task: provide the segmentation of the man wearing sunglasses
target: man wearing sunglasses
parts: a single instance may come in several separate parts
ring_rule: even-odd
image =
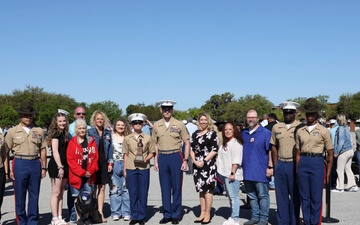
[[[156,122],[153,127],[152,138],[155,143],[156,154],[155,159],[154,169],[159,172],[159,177],[162,196],[163,216],[159,223],[164,224],[171,222],[174,224],[179,224],[179,220],[182,208],[182,189],[183,171],[187,169],[187,163],[189,155],[190,143],[189,139],[190,137],[186,127],[182,122],[172,117],[173,111],[173,107],[176,102],[171,100],[163,100],[158,102],[163,118]],[[184,157],[182,154],[181,150],[183,142],[185,146]]]
[[[299,224],[299,219],[300,205],[298,189],[295,179],[296,175],[295,170],[296,163],[295,162],[296,153],[294,133],[297,126],[299,126],[300,122],[296,120],[296,110],[300,105],[295,102],[286,102],[279,104],[282,109],[284,117],[284,122],[282,123],[275,124],[272,129],[272,136],[270,142],[272,145],[272,156],[274,169],[275,183],[276,189],[277,215],[278,225],[295,225]]]

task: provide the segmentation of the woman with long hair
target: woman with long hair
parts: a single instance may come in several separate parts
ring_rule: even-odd
[[[243,139],[239,131],[234,123],[230,122],[226,122],[222,134],[223,138],[223,142],[218,153],[217,166],[217,171],[225,182],[225,186],[230,202],[231,211],[231,215],[227,221],[223,222],[223,225],[238,225],[239,223],[240,204],[239,195],[240,182],[243,178],[242,170],[241,168],[243,152]]]
[[[337,159],[337,167],[336,171],[338,176],[336,184],[336,189],[333,189],[332,192],[344,192],[344,190],[355,192],[358,190],[355,180],[354,175],[351,169],[352,160],[354,153],[351,141],[350,130],[347,125],[347,121],[345,115],[341,114],[337,116],[337,122],[339,126],[336,132],[334,142],[334,155]],[[346,173],[347,181],[347,189],[345,189],[344,180],[344,172]]]
[[[212,194],[215,189],[216,181],[216,157],[218,149],[218,145],[219,141],[215,127],[210,117],[207,113],[201,113],[198,117],[197,121],[198,129],[197,131],[193,133],[192,138],[190,156],[193,162],[194,166],[194,170],[193,174],[196,191],[199,192],[201,215],[193,222],[197,223],[206,224],[210,223],[211,217],[210,213],[213,201],[213,194]]]
[[[124,159],[123,146],[124,138],[131,133],[130,127],[127,122],[124,118],[117,118],[113,123],[112,143],[113,147],[113,154],[114,162],[113,173],[111,178],[110,187],[110,202],[111,216],[114,221],[116,221],[123,217],[124,221],[128,221],[131,219],[130,214],[130,204],[129,193],[127,188],[125,179],[124,174]]]
[[[51,225],[62,225],[67,224],[62,217],[63,199],[63,195],[66,185],[68,181],[68,166],[66,156],[66,151],[68,143],[69,132],[68,131],[68,112],[63,110],[59,110],[55,115],[52,120],[51,124],[49,128],[47,144],[51,149],[52,153],[48,166],[48,170],[49,176],[51,180],[52,193],[50,199],[50,205],[52,213]]]
[[[95,110],[90,119],[90,125],[91,127],[88,131],[89,136],[94,136],[98,150],[99,157],[98,164],[98,170],[96,176],[96,186],[98,202],[98,210],[101,215],[102,222],[107,222],[104,216],[103,211],[104,202],[105,196],[105,185],[109,183],[113,166],[113,152],[111,132],[108,128],[110,127],[109,120],[105,113],[99,110]]]

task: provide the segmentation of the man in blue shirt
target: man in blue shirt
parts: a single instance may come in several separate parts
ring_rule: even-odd
[[[247,118],[248,128],[241,133],[244,140],[243,149],[243,160],[242,164],[243,170],[245,187],[247,194],[250,199],[250,203],[252,215],[251,219],[243,224],[248,225],[253,224],[264,225],[268,224],[268,217],[270,204],[268,182],[269,184],[269,179],[273,173],[273,166],[271,157],[269,157],[271,148],[270,144],[271,132],[267,129],[259,125],[259,120],[257,111],[254,109],[250,109],[247,113]]]

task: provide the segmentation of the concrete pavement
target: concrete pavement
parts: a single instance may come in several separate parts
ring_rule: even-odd
[[[360,218],[359,210],[360,208],[360,190],[359,192],[331,193],[331,216],[341,221],[335,224],[359,224]],[[185,225],[189,224],[193,224],[200,212],[198,195],[195,190],[192,175],[186,175],[184,172],[183,193],[183,217],[180,223]],[[156,171],[151,168],[150,188],[148,200],[147,225],[157,225],[162,217],[161,208],[161,196],[158,175]],[[42,180],[41,187],[41,191],[39,207],[40,215],[39,225],[50,224],[51,217],[50,206],[49,202],[51,193],[51,186],[49,177],[48,176]],[[230,216],[229,201],[227,197],[223,196],[214,196],[212,212],[212,220],[211,224],[220,225]],[[14,200],[12,183],[8,182],[6,185],[4,201],[2,207],[2,218],[3,224],[10,225],[15,224]],[[269,224],[276,225],[276,207],[275,192],[270,190],[270,207]],[[129,223],[122,220],[116,222],[111,220],[110,215],[109,199],[108,194],[108,188],[107,186],[104,213],[108,220],[107,224],[112,225],[116,224],[120,225]],[[250,209],[241,209],[240,214],[240,224],[246,222],[251,216]],[[64,195],[64,211],[63,215],[68,219],[66,207],[66,192]],[[241,193],[240,196],[243,204],[246,198],[245,194]],[[324,192],[324,200],[323,215],[326,216],[325,211],[325,190]],[[336,223],[327,223],[331,225]]]

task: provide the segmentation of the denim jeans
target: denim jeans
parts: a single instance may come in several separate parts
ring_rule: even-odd
[[[110,202],[111,216],[117,216],[121,217],[130,216],[130,202],[129,193],[126,185],[126,181],[124,175],[124,163],[123,159],[118,161],[114,161],[113,175],[112,176],[111,181],[112,179],[110,190],[109,199],[110,197]]]
[[[267,221],[268,220],[270,203],[269,192],[268,183],[252,181],[244,181],[245,187],[247,194],[250,199],[250,202],[252,215],[251,219]]]
[[[239,180],[235,180],[231,182],[230,181],[228,177],[226,177],[222,176],[222,177],[225,181],[225,183],[226,191],[227,191],[230,202],[231,213],[231,217],[234,221],[239,222],[240,207],[239,192],[240,186],[240,182]]]

